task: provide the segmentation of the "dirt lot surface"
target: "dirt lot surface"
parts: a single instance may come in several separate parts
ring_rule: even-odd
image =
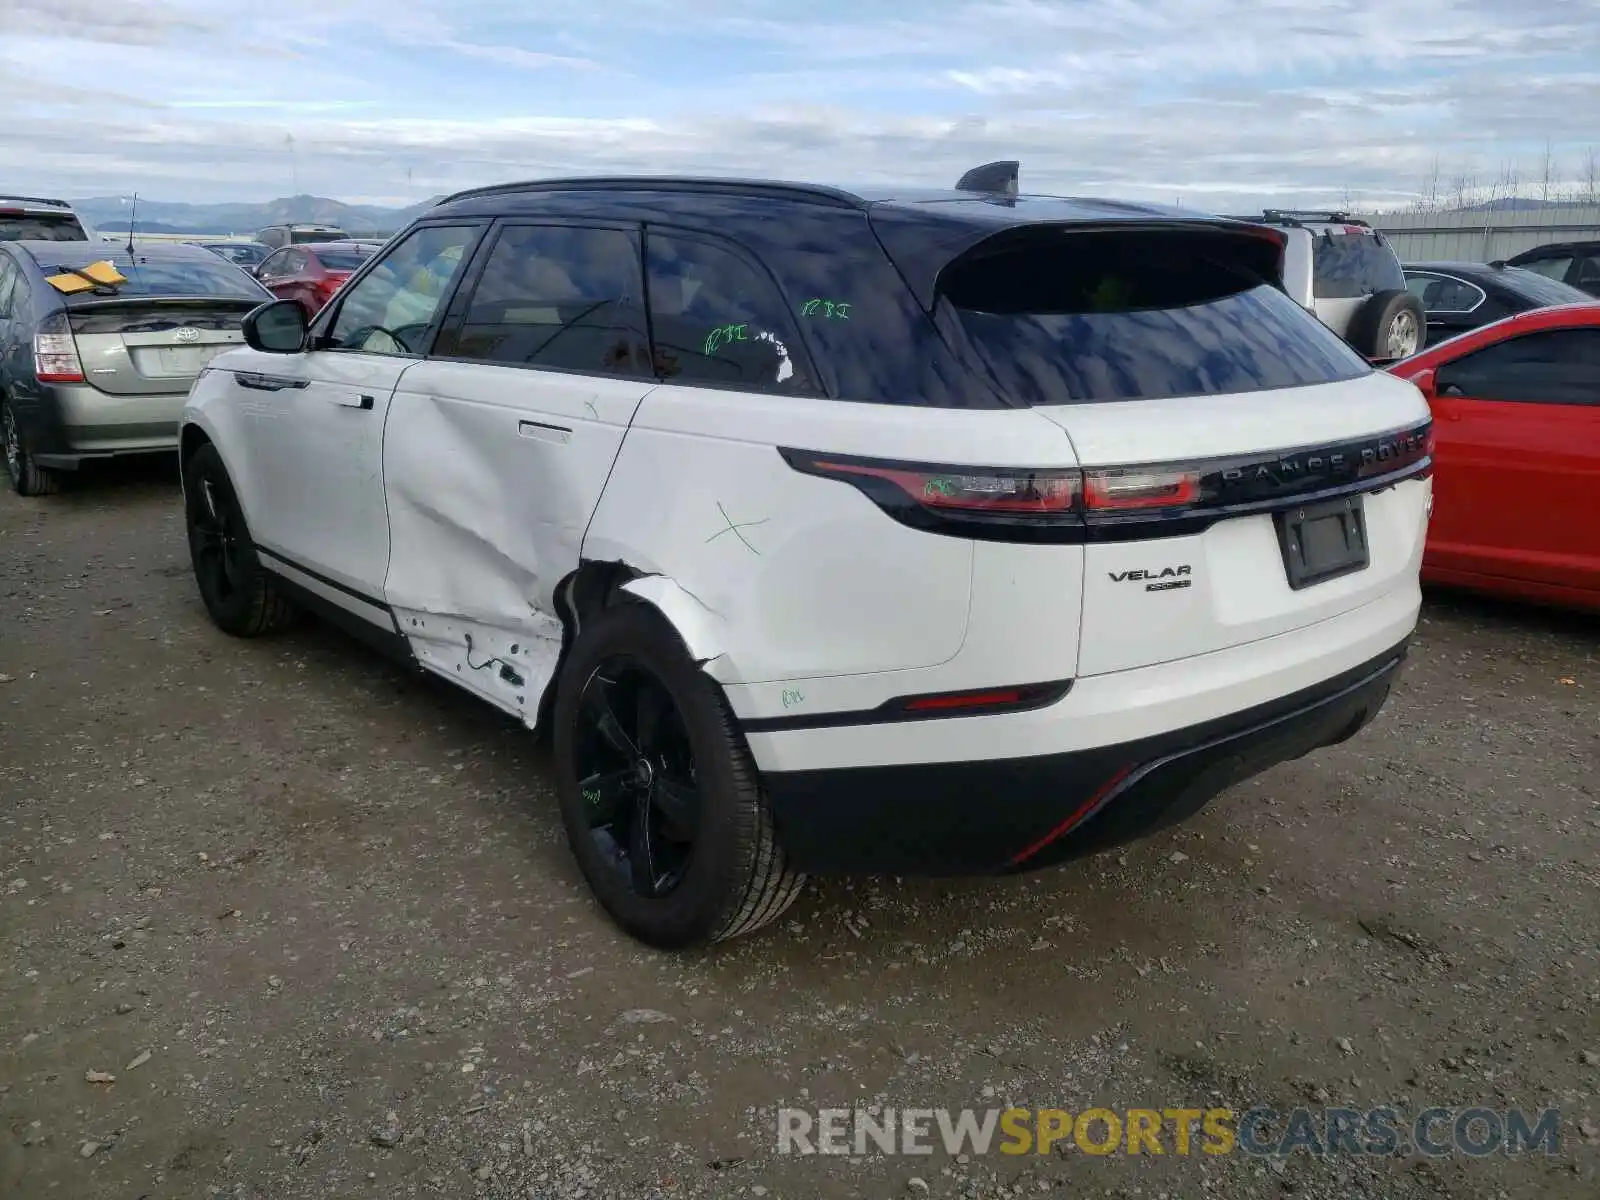
[[[1071,867],[1004,881],[823,881],[777,927],[714,952],[678,957],[647,951],[618,934],[588,897],[564,844],[545,766],[530,734],[447,686],[408,674],[314,623],[266,641],[231,641],[208,624],[190,577],[172,466],[100,471],[61,496],[28,502],[0,493],[0,1197],[121,1197],[991,1197],[1585,1197],[1600,1195],[1595,1122],[1600,1120],[1600,624],[1458,598],[1431,598],[1408,671],[1380,721],[1356,739],[1237,787],[1176,833]],[[1268,1158],[1232,1155],[1088,1156],[1070,1143],[1047,1155],[804,1157],[777,1153],[776,1107],[872,1104],[919,1107],[1346,1107],[1561,1108],[1558,1154]]]

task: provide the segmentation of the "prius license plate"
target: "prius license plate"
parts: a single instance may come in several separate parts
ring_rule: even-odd
[[[1274,515],[1288,583],[1292,589],[1298,590],[1367,568],[1370,561],[1364,510],[1364,497],[1357,496],[1302,506]]]
[[[158,375],[170,376],[196,375],[218,351],[219,347],[209,346],[156,347],[156,366]]]

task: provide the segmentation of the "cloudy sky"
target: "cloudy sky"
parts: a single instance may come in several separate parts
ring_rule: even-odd
[[[1580,178],[1590,146],[1600,149],[1600,6],[1593,0],[732,0],[275,0],[238,19],[215,0],[0,0],[0,187],[79,197],[138,191],[153,200],[263,200],[297,191],[397,205],[477,182],[597,170],[761,175],[843,182],[950,182],[964,167],[1003,156],[1022,160],[1024,186],[1224,207],[1249,201],[1406,203],[1438,163],[1444,183],[1469,170],[1485,181],[1513,163],[1527,182],[1550,145],[1561,177]]]

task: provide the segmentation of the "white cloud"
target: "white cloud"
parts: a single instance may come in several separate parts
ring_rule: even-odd
[[[1348,194],[1391,203],[1419,190],[1437,158],[1446,174],[1472,171],[1485,178],[1516,162],[1526,174],[1551,142],[1568,178],[1579,174],[1600,92],[1600,22],[1590,0],[1239,0],[831,0],[798,7],[756,0],[548,0],[532,10],[513,0],[292,0],[224,22],[205,0],[0,0],[0,111],[0,152],[9,184],[82,195],[132,190],[165,199],[265,199],[297,189],[338,196],[412,197],[499,179],[602,170],[790,176],[838,181],[949,183],[967,166],[1001,156],[1022,159],[1025,186],[1227,206],[1277,198],[1304,203]]]

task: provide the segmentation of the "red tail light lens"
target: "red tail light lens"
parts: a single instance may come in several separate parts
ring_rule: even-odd
[[[816,457],[810,464],[813,472],[863,476],[884,480],[898,487],[907,498],[932,509],[1001,514],[1032,514],[1069,513],[1075,509],[1081,475],[1077,470],[975,470],[971,468],[953,468],[884,466]]]
[[[74,337],[65,312],[57,311],[44,318],[37,328],[33,341],[35,375],[39,382],[84,382],[84,376]]]

